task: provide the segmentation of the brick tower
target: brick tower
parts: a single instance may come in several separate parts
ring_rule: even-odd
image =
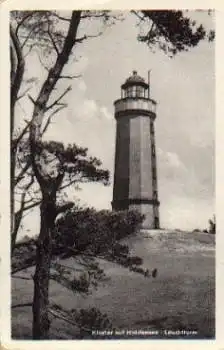
[[[156,102],[149,97],[149,86],[142,77],[139,76],[135,70],[132,74],[121,87],[121,98],[114,102],[115,107],[116,129],[116,140],[115,161],[114,182],[112,208],[115,210],[136,209],[146,216],[142,226],[143,229],[148,229],[159,228],[159,206],[157,184],[156,152],[155,147],[155,132],[154,123],[156,116]]]

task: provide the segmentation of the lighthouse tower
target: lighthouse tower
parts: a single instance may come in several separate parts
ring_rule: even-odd
[[[149,97],[149,86],[144,79],[138,75],[136,71],[133,71],[133,75],[129,77],[121,87],[121,98],[115,101],[116,135],[115,166],[112,208],[115,210],[134,209],[145,215],[145,219],[142,225],[142,229],[148,229],[159,228],[159,206],[157,184],[156,152],[155,145],[155,130],[154,123],[156,116],[156,102]]]

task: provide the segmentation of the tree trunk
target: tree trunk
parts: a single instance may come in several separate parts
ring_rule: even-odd
[[[59,172],[57,177],[49,179],[48,174],[44,174],[40,168],[39,160],[40,156],[37,151],[37,145],[41,140],[41,131],[44,115],[47,109],[47,104],[64,67],[68,60],[76,41],[77,32],[81,17],[81,11],[73,11],[72,14],[67,34],[61,51],[58,55],[54,65],[50,70],[46,79],[42,86],[38,96],[34,102],[30,96],[34,105],[34,109],[32,118],[32,122],[30,126],[30,144],[32,167],[36,178],[40,186],[43,198],[40,206],[41,214],[41,227],[37,245],[36,269],[34,279],[33,315],[33,339],[48,339],[50,324],[48,316],[49,296],[49,285],[50,269],[52,245],[52,237],[56,215],[56,193],[61,184],[64,175],[63,172]]]
[[[16,35],[14,29],[10,25],[10,52],[11,74],[11,89],[10,108],[11,114],[10,118],[11,126],[10,124],[11,132],[11,162],[10,175],[11,179],[10,194],[10,205],[11,227],[11,233],[13,234],[11,240],[11,244],[13,248],[16,240],[16,236],[14,228],[15,223],[14,202],[15,198],[14,197],[14,193],[15,187],[14,189],[16,157],[17,148],[13,146],[13,135],[15,120],[15,105],[18,97],[18,93],[22,82],[25,67],[25,63],[22,50],[20,44],[19,40]]]
[[[42,203],[40,208],[41,212],[41,224],[40,233],[37,244],[36,259],[36,269],[34,277],[34,286],[33,309],[33,339],[49,339],[49,332],[50,324],[48,315],[49,297],[49,284],[50,268],[52,248],[52,236],[54,228],[55,219],[56,215],[55,202],[55,197],[51,194],[43,195]]]

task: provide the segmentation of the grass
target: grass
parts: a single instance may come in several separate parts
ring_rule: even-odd
[[[107,282],[102,283],[92,295],[84,297],[76,295],[55,283],[51,283],[50,290],[51,301],[55,302],[68,309],[75,308],[86,308],[94,306],[107,314],[115,329],[131,329],[135,330],[144,329],[160,330],[159,337],[164,337],[163,330],[192,330],[197,332],[196,339],[214,338],[215,334],[215,236],[204,233],[197,233],[157,231],[134,236],[125,241],[129,246],[132,253],[143,258],[145,267],[151,271],[156,267],[159,275],[155,278],[146,278],[121,266],[101,260],[99,262],[109,278]],[[30,307],[23,307],[12,311],[12,337],[18,339],[26,339],[31,338],[32,313]],[[13,279],[12,284],[12,304],[32,301],[33,284],[31,280]],[[53,320],[51,330],[51,339],[75,339],[75,330],[63,321]],[[32,272],[32,268],[23,273],[29,276]]]

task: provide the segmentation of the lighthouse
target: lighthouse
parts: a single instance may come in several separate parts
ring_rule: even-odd
[[[155,133],[156,103],[151,97],[149,93],[150,89],[149,82],[148,83],[133,70],[133,73],[125,82],[121,87],[121,98],[114,102],[115,109],[116,129],[116,138],[115,161],[114,180],[112,210],[137,210],[146,217],[142,225],[142,229],[152,229],[159,228],[159,206],[157,180]]]

